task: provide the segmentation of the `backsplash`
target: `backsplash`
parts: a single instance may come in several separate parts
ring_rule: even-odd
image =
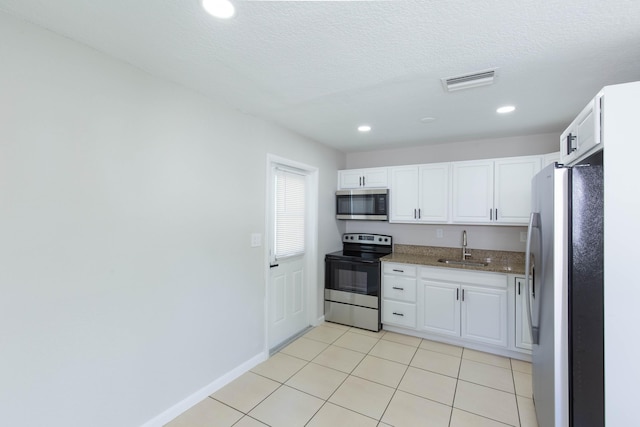
[[[346,221],[346,232],[350,233],[355,232],[391,235],[395,244],[461,248],[463,230],[467,231],[469,250],[480,249],[525,252],[525,243],[520,241],[521,232],[526,232],[526,227],[510,226],[430,224],[401,224],[378,221]],[[438,230],[442,230],[442,237],[438,237]]]

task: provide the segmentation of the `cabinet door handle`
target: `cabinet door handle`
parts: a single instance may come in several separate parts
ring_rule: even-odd
[[[462,289],[462,301],[464,301],[464,289]]]
[[[456,300],[459,300],[459,289],[456,289]]]
[[[392,287],[392,289],[397,290],[404,290],[404,288],[400,287]]]
[[[400,316],[404,317],[403,316],[405,315],[401,313],[393,312],[393,315]]]
[[[393,269],[392,271],[397,272],[404,273],[404,270],[397,269]]]
[[[518,282],[518,295],[522,294],[521,293],[521,282]]]
[[[495,212],[495,219],[497,222],[498,218],[498,210],[496,207]]]
[[[571,133],[570,132],[567,136],[567,155],[573,153],[571,152],[576,151],[577,147],[576,141],[577,137]]]
[[[362,186],[362,177],[359,177],[359,186]]]
[[[490,221],[494,220],[493,219],[493,209],[490,209]]]
[[[366,177],[364,176],[363,175],[362,180],[363,186],[366,186]]]
[[[421,210],[419,207],[418,212],[418,219],[422,218],[421,217]]]
[[[417,211],[418,210],[414,209],[414,219],[417,219]]]
[[[529,282],[531,286],[531,295],[534,299],[535,297],[535,280],[532,279],[530,283],[529,281],[528,284],[529,286]]]

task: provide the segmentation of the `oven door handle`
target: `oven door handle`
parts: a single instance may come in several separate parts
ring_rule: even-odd
[[[338,257],[328,257],[327,255],[326,260],[332,261],[345,262],[351,263],[366,264],[375,264],[379,262],[379,260],[375,260],[355,259],[346,259]]]

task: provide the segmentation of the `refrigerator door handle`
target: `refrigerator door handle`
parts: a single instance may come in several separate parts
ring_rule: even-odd
[[[539,326],[533,324],[532,313],[532,299],[535,299],[535,285],[530,286],[531,272],[531,244],[533,229],[536,228],[540,233],[540,214],[536,212],[532,212],[530,216],[527,233],[527,238],[525,256],[525,289],[527,313],[531,329],[531,333],[533,344],[539,344]],[[531,292],[528,290],[532,289]]]

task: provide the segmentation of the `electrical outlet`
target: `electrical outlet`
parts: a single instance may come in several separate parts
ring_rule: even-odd
[[[251,247],[260,247],[262,243],[262,241],[261,243],[262,237],[260,233],[252,233],[251,236]]]
[[[437,229],[436,232],[436,237],[439,238],[443,238],[443,229]]]
[[[520,241],[522,242],[526,242],[527,240],[527,232],[520,232]]]

